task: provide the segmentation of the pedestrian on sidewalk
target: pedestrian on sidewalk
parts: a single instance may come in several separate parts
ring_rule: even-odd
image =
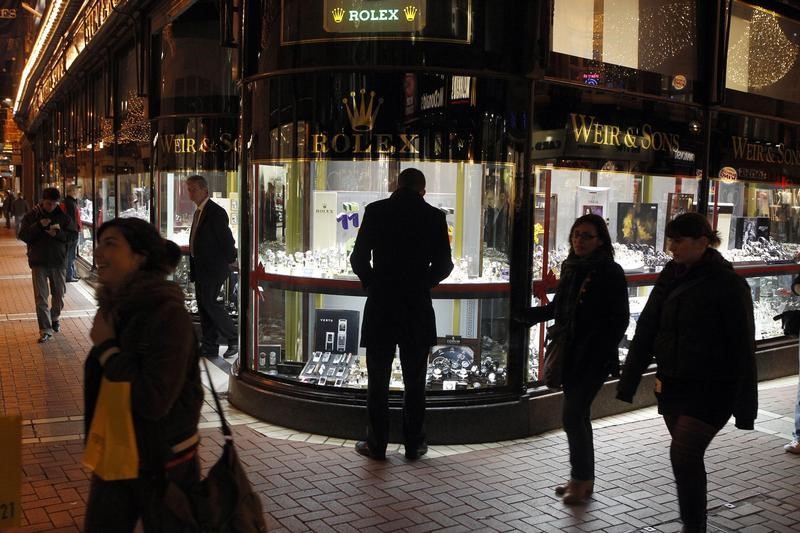
[[[12,207],[15,197],[13,191],[7,189],[2,205],[2,211],[4,216],[6,220],[6,228],[10,229],[11,225]]]
[[[58,208],[60,193],[58,189],[52,187],[43,189],[41,202],[22,218],[19,238],[27,244],[28,263],[31,268],[38,324],[40,335],[38,342],[43,343],[49,341],[55,332],[60,330],[59,318],[64,305],[63,298],[65,292],[66,230],[73,225],[72,219]],[[51,296],[51,305],[47,302]]]
[[[586,214],[577,219],[570,230],[570,253],[561,266],[561,277],[553,301],[543,306],[528,308],[523,319],[528,326],[550,320],[555,320],[555,325],[565,327],[569,341],[564,354],[562,419],[568,442],[571,469],[569,482],[555,488],[556,494],[563,497],[564,504],[583,503],[594,490],[595,465],[591,411],[592,402],[609,375],[619,375],[618,347],[629,322],[629,310],[627,285],[623,269],[613,260],[614,252],[606,223],[603,218],[595,214]]]
[[[67,189],[67,193],[61,205],[62,210],[68,214],[74,221],[74,229],[67,231],[66,282],[76,282],[80,280],[75,269],[75,263],[77,255],[78,240],[82,228],[82,224],[80,218],[80,210],[78,206],[78,201],[81,194],[81,187],[76,184],[72,184]]]
[[[166,479],[172,481],[186,491],[199,480],[200,467],[197,456],[198,426],[203,399],[197,344],[190,316],[184,307],[184,294],[178,285],[165,279],[178,264],[181,254],[177,245],[162,238],[151,224],[137,218],[115,218],[98,228],[95,257],[100,285],[98,293],[98,309],[90,334],[93,345],[84,367],[85,435],[89,433],[102,378],[131,383],[131,409],[140,462],[139,479],[106,481],[93,474],[91,481],[85,521],[85,532],[132,532],[140,518],[145,532],[160,531],[155,503]]]
[[[217,299],[225,281],[229,279],[237,257],[234,238],[230,229],[228,215],[222,207],[209,198],[208,184],[205,178],[199,175],[194,175],[186,178],[186,186],[190,198],[197,205],[190,232],[190,276],[194,284],[202,332],[201,349],[205,357],[218,357],[220,337],[228,347],[222,357],[232,357],[238,353],[238,332],[228,312],[222,303]]]
[[[443,212],[425,202],[426,180],[424,174],[416,168],[408,168],[399,173],[397,187],[390,197],[367,205],[350,259],[352,267],[368,294],[365,306],[360,345],[366,348],[368,379],[367,405],[368,417],[367,440],[355,443],[357,453],[376,459],[384,459],[389,439],[389,383],[392,364],[398,344],[404,385],[403,414],[403,434],[406,458],[416,460],[427,452],[424,428],[425,402],[425,379],[430,348],[436,343],[436,326],[430,291],[450,274],[453,268],[446,220]]]
[[[30,209],[30,205],[21,192],[18,192],[16,197],[12,204],[11,209],[15,220],[16,234],[17,238],[19,238],[20,231],[23,219]]]
[[[704,462],[704,453],[714,437],[733,414],[737,428],[753,430],[757,409],[757,385],[753,304],[749,286],[715,248],[721,241],[704,215],[686,212],[669,222],[665,231],[672,259],[661,272],[640,316],[618,386],[617,398],[631,403],[642,376],[655,356],[657,364],[655,390],[659,410],[671,435],[670,457],[675,478],[683,532],[706,532],[707,478]]]
[[[784,445],[784,451],[795,454],[800,454],[800,379],[798,383],[797,397],[794,409],[794,416],[795,420],[794,425],[794,430],[792,434],[792,441]],[[800,274],[792,281],[792,292],[796,295],[800,296]],[[800,351],[798,355],[800,356]]]

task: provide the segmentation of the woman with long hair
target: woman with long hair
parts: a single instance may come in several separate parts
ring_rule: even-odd
[[[587,214],[577,219],[570,230],[570,253],[561,266],[561,277],[553,301],[547,305],[527,309],[525,320],[529,325],[554,319],[556,325],[566,329],[569,341],[564,352],[562,422],[568,438],[571,470],[569,481],[555,488],[556,494],[563,497],[564,504],[574,504],[584,502],[593,492],[595,475],[593,437],[590,412],[591,404],[608,376],[617,374],[619,368],[618,347],[629,321],[628,293],[624,271],[613,259],[614,253],[606,223],[602,217],[594,214]]]
[[[704,215],[686,212],[669,222],[665,231],[672,259],[661,272],[640,316],[618,386],[617,398],[631,403],[642,376],[655,356],[657,365],[655,388],[659,411],[671,436],[670,457],[676,482],[683,532],[706,532],[706,515],[707,493],[704,454],[711,441],[733,414],[739,429],[753,429],[757,408],[757,391],[753,305],[749,285],[714,248],[721,241]]]
[[[100,286],[98,293],[99,306],[90,334],[93,346],[86,361],[84,389],[86,434],[89,434],[102,378],[131,384],[131,410],[139,457],[139,475],[137,479],[108,481],[92,475],[85,522],[86,532],[114,531],[119,532],[133,531],[140,518],[145,531],[158,531],[158,524],[153,505],[165,480],[171,480],[185,490],[199,480],[199,465],[197,457],[198,425],[203,398],[198,361],[198,350],[191,319],[185,308],[183,292],[178,285],[166,279],[180,260],[180,250],[175,243],[163,239],[151,224],[135,218],[115,218],[98,228],[95,258]]]

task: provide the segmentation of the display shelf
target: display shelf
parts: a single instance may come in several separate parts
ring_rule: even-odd
[[[267,273],[258,269],[250,274],[251,286],[255,291],[263,283],[271,288],[301,292],[357,296],[367,296],[358,279],[331,279]],[[509,296],[510,286],[509,282],[483,282],[475,283],[463,282],[440,284],[432,290],[432,297],[440,299],[479,298],[497,298]]]

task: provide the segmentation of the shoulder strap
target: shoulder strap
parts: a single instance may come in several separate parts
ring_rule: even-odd
[[[229,425],[226,420],[222,406],[217,393],[216,393],[210,373],[208,368],[208,364],[205,357],[201,357],[208,379],[210,388],[215,402],[216,410],[220,418],[220,428],[224,436],[226,441],[233,441],[233,436]]]
[[[690,288],[696,286],[710,278],[709,274],[695,279],[682,284],[670,292],[665,300],[665,302],[669,301],[673,299]]]

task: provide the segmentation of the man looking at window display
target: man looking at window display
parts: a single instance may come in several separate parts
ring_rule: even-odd
[[[81,278],[76,274],[75,265],[79,235],[82,229],[82,225],[80,217],[80,211],[78,207],[78,202],[81,192],[81,187],[74,184],[67,187],[67,193],[61,206],[62,210],[74,220],[74,231],[67,231],[66,282],[77,282]]]
[[[72,219],[58,208],[60,196],[58,189],[52,187],[43,189],[41,202],[23,217],[19,238],[27,244],[28,262],[32,272],[33,285],[40,336],[38,342],[43,343],[49,341],[55,332],[60,330],[59,317],[64,304],[66,247],[67,237],[66,230],[73,226]],[[52,292],[52,302],[48,310],[48,298]]]
[[[207,357],[218,357],[219,339],[223,339],[228,347],[222,357],[232,357],[238,353],[238,332],[224,306],[217,298],[225,281],[230,275],[230,265],[236,261],[237,253],[227,214],[224,209],[209,198],[208,184],[205,178],[199,175],[194,175],[186,178],[186,185],[189,196],[197,207],[194,214],[190,234],[190,278],[195,284],[195,290],[202,331],[201,348],[203,355]]]
[[[436,343],[436,326],[430,291],[450,274],[453,268],[445,214],[424,201],[426,182],[424,174],[416,168],[408,168],[399,173],[397,189],[390,197],[367,205],[350,260],[353,270],[368,293],[362,325],[361,346],[366,347],[368,379],[368,423],[367,440],[357,442],[355,448],[359,454],[376,459],[384,459],[389,438],[389,383],[393,359],[398,344],[404,385],[403,418],[403,433],[406,458],[416,460],[427,452],[424,429],[426,368],[430,347]]]

